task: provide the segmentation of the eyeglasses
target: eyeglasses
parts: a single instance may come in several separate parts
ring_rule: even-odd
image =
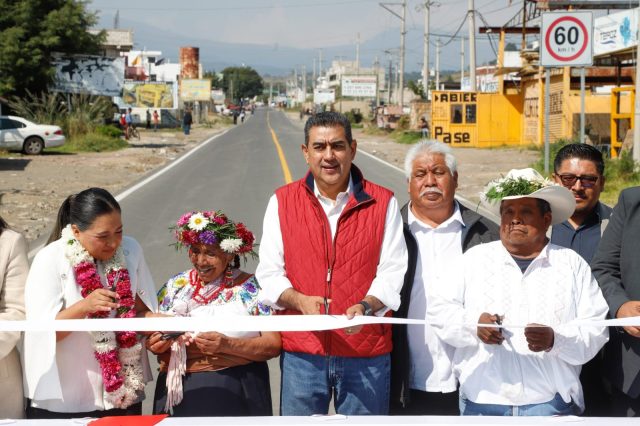
[[[580,180],[582,186],[586,188],[590,188],[595,186],[599,178],[598,176],[590,175],[580,175],[580,176],[573,174],[561,174],[557,175],[560,179],[564,187],[570,188],[574,186],[577,180]]]

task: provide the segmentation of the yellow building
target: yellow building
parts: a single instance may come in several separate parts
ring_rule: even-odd
[[[510,145],[515,146],[542,146],[544,142],[545,116],[544,112],[545,92],[545,71],[550,72],[549,138],[551,143],[561,139],[575,139],[579,138],[580,112],[580,89],[578,68],[563,67],[546,69],[542,68],[530,74],[521,76],[520,88],[516,89],[510,88],[507,93],[490,93],[447,91],[432,91],[432,134],[434,138],[454,146],[485,147]],[[598,94],[591,91],[592,86],[612,85],[616,79],[616,71],[614,67],[586,68],[585,110],[586,136],[597,145],[611,145],[610,119],[612,110],[612,96],[608,93]],[[630,79],[628,72],[622,72],[616,80],[627,83]],[[507,91],[500,85],[502,92]]]

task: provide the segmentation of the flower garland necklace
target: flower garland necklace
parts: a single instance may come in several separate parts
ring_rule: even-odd
[[[142,347],[137,338],[137,334],[133,331],[119,332],[102,332],[89,332],[93,338],[94,355],[100,366],[105,390],[105,399],[116,408],[126,408],[138,401],[138,392],[144,388],[144,381],[141,360]],[[62,237],[65,242],[65,254],[73,269],[76,281],[81,289],[81,295],[85,298],[95,290],[104,288],[97,270],[96,262],[93,258],[74,236],[69,224],[62,230]],[[122,248],[118,247],[113,257],[105,262],[105,273],[109,289],[115,291],[119,297],[116,315],[119,318],[131,318],[136,316],[135,301],[131,291],[131,283]],[[88,315],[88,318],[104,318],[109,316],[109,312],[95,312]]]

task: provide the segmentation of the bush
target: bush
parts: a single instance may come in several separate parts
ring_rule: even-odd
[[[344,114],[351,124],[357,124],[361,123],[363,118],[363,114],[358,110],[351,110],[349,111],[348,111]]]
[[[407,115],[402,115],[398,121],[396,130],[408,130],[410,126],[410,117]]]
[[[121,129],[113,125],[100,125],[95,128],[95,133],[112,138],[116,139],[121,137],[125,134]]]
[[[16,114],[26,119],[39,124],[51,124],[60,126],[66,136],[70,139],[93,132],[96,127],[112,117],[113,107],[110,98],[102,96],[82,95],[72,95],[68,98],[69,102],[61,94],[53,92],[45,92],[38,94],[28,93],[23,97],[14,97],[10,100],[9,104]]]
[[[120,150],[128,146],[128,144],[125,140],[118,138],[114,138],[97,133],[91,133],[84,135],[75,137],[67,140],[66,144],[58,148],[53,148],[52,151],[65,152],[104,152]]]

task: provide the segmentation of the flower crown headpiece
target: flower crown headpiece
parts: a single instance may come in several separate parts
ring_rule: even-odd
[[[171,227],[177,240],[174,246],[178,249],[200,243],[210,245],[219,244],[220,248],[227,253],[241,256],[246,259],[247,254],[256,259],[257,254],[254,250],[254,244],[255,238],[252,232],[248,230],[244,224],[240,222],[236,223],[232,221],[221,211],[197,211],[183,214],[174,227]]]
[[[484,190],[480,195],[483,202],[490,204],[495,204],[500,202],[503,198],[513,196],[524,196],[529,195],[543,188],[557,185],[550,180],[545,178],[533,169],[524,169],[522,170],[513,170],[505,177],[497,179],[491,181],[485,186]]]

